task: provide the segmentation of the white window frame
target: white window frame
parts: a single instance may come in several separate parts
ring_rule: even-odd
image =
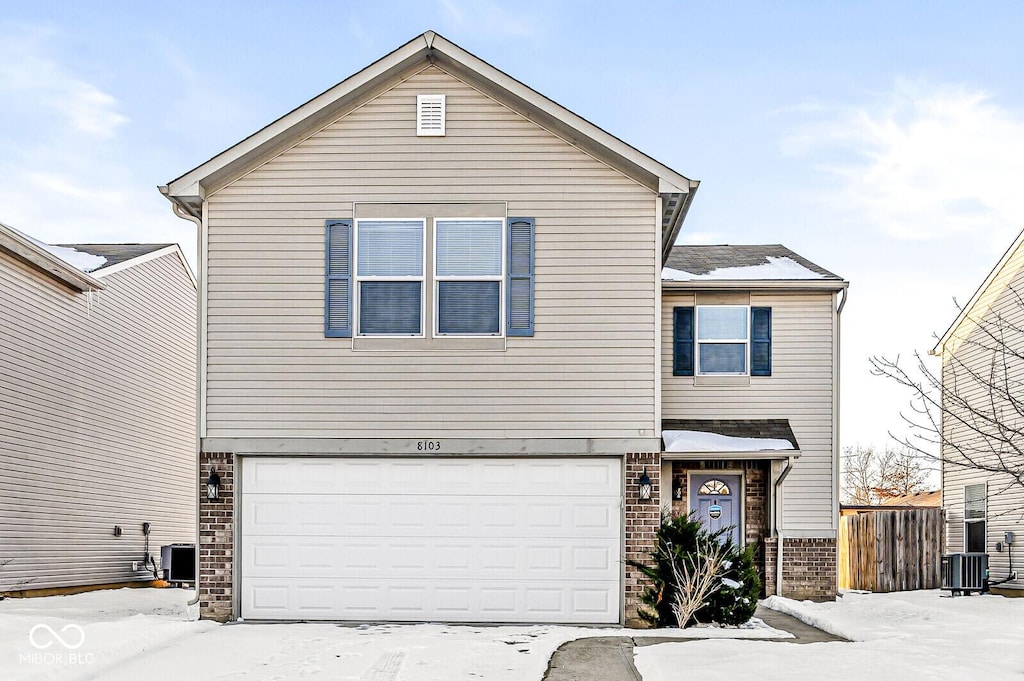
[[[694,314],[694,374],[701,376],[750,376],[751,320],[751,305],[724,304],[720,305],[710,304],[708,305],[695,305]],[[746,338],[728,339],[700,340],[700,312],[701,308],[714,308],[718,309],[727,308],[741,309],[745,310],[746,320]],[[701,345],[728,344],[740,344],[744,344],[744,364],[745,370],[741,372],[701,372]]]
[[[506,309],[506,298],[508,222],[505,218],[497,217],[439,217],[433,219],[433,246],[432,251],[433,267],[431,271],[432,278],[433,306],[432,335],[436,338],[469,337],[500,338],[505,336],[506,324],[505,319]],[[469,221],[496,222],[501,225],[501,275],[446,276],[437,275],[437,253],[438,223]],[[497,281],[499,285],[499,317],[498,334],[447,334],[439,332],[439,300],[439,283],[443,281]]]
[[[963,548],[964,552],[968,552],[968,525],[975,524],[984,524],[983,541],[983,553],[987,549],[988,491],[988,482],[968,484],[963,486],[963,511],[964,515],[963,526]],[[984,501],[983,518],[967,519],[967,487],[984,486],[985,490],[984,497]]]
[[[354,336],[370,338],[426,338],[425,309],[426,299],[427,247],[427,219],[419,217],[407,218],[366,218],[353,220],[353,250],[352,267],[353,271],[352,320]],[[367,222],[373,223],[392,222],[419,222],[422,228],[422,259],[420,276],[362,276],[359,272],[359,224]],[[421,284],[420,307],[420,334],[364,334],[361,329],[360,303],[361,299],[361,284],[365,281],[386,282],[390,281],[399,282],[417,281]]]

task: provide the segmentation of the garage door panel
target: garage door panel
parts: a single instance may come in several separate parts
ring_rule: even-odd
[[[474,622],[573,622],[583,624],[603,624],[609,622],[609,612],[618,609],[617,597],[607,589],[582,585],[568,587],[560,582],[511,583],[499,581],[478,581],[472,584],[436,584],[410,580],[405,582],[382,584],[374,582],[340,584],[332,580],[311,583],[283,585],[259,577],[244,581],[242,598],[247,607],[243,615],[249,619],[290,619],[380,621],[423,621],[436,620]]]
[[[241,601],[244,618],[419,621],[615,623],[619,620],[621,533],[620,525],[621,463],[615,459],[415,459],[252,459],[242,463]]]
[[[245,536],[279,536],[286,527],[288,533],[304,536],[375,536],[384,525],[393,536],[475,537],[484,538],[500,532],[503,536],[527,537],[536,535],[565,537],[605,537],[619,529],[619,496],[613,496],[554,500],[533,495],[521,495],[510,500],[498,501],[487,495],[480,495],[455,502],[435,495],[404,496],[400,501],[390,502],[387,497],[335,496],[323,495],[310,500],[306,495],[255,493],[245,489],[242,500],[243,515],[246,519]]]

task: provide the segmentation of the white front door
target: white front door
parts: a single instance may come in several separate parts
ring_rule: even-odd
[[[620,620],[621,460],[612,458],[562,459],[490,459],[274,458],[250,457],[242,459],[241,516],[241,614],[244,618],[325,620],[616,623]]]

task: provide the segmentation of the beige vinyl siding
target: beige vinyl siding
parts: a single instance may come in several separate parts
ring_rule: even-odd
[[[943,503],[947,516],[947,549],[952,552],[964,551],[964,486],[987,482],[986,550],[989,554],[992,579],[1003,579],[1009,571],[1008,551],[996,552],[995,544],[1002,541],[1005,531],[1015,531],[1013,550],[1014,569],[1024,577],[1024,487],[1003,476],[965,468],[945,462],[942,477]],[[977,346],[976,342],[985,342],[984,333],[971,322],[965,321],[946,345],[947,352],[943,356],[943,383],[986,411],[990,395],[984,384],[973,380],[964,369],[952,367],[949,352],[955,352],[958,360],[975,372],[986,375],[992,367],[993,354]],[[1018,299],[1019,292],[1024,291],[1024,248],[1018,248],[982,294],[972,310],[971,316],[984,315],[991,319],[997,315],[1018,328],[1024,328],[1024,311]],[[945,437],[966,444],[979,437],[954,419],[945,417],[943,424]],[[1010,380],[1019,385],[1024,381],[1024,362],[1008,357]],[[1003,418],[1018,420],[1012,427],[1020,428],[1019,417],[1008,405],[1003,411]],[[947,446],[943,451],[944,458],[956,461],[956,451]],[[1024,578],[1004,586],[1024,589]]]
[[[151,522],[150,548],[158,560],[161,544],[195,541],[195,289],[177,256],[171,253],[104,277],[105,290],[91,294],[74,292],[0,254],[0,405],[0,560],[11,560],[0,569],[0,591],[115,582],[147,578],[143,571],[133,572],[130,563],[143,560],[142,522]],[[115,524],[123,527],[122,537],[112,535]]]
[[[208,198],[206,437],[625,437],[652,436],[655,428],[654,335],[659,236],[655,194],[436,67],[430,66]],[[504,350],[352,351],[350,339],[324,338],[324,219],[352,217],[354,202],[507,202],[508,216],[536,218],[535,336],[507,338]],[[416,95],[434,92],[447,94],[447,136],[416,137]]]
[[[666,293],[663,300],[662,339],[662,418],[711,419],[788,419],[800,447],[800,456],[784,484],[783,507],[783,528],[788,532],[814,536],[835,531],[833,519],[837,501],[834,497],[835,479],[833,455],[833,326],[835,318],[832,293],[750,293],[750,305],[772,307],[772,375],[768,377],[749,377],[749,384],[716,386],[701,384],[701,378],[672,376],[673,307],[694,305],[694,295]]]

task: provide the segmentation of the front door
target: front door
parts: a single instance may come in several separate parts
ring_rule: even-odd
[[[734,546],[741,547],[741,498],[740,494],[741,482],[740,475],[712,474],[691,474],[689,484],[689,509],[695,513],[696,518],[712,531],[717,531],[723,528],[730,528]]]

